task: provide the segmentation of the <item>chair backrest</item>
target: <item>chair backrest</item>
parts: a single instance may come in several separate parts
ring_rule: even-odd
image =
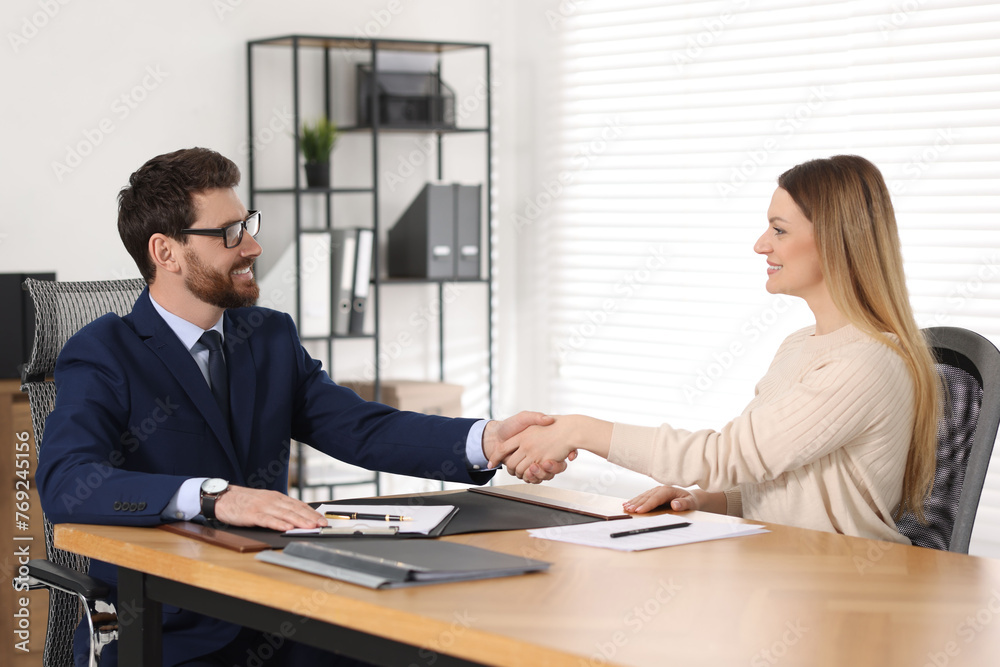
[[[86,282],[58,282],[29,279],[25,279],[24,288],[30,293],[35,309],[35,335],[31,356],[22,370],[22,390],[28,393],[37,455],[42,447],[45,422],[55,403],[56,391],[52,376],[57,358],[67,340],[86,324],[112,311],[122,316],[129,312],[146,284],[141,279]],[[72,664],[72,638],[78,619],[78,603],[75,597],[65,592],[49,590],[49,615],[43,660],[45,667]],[[43,516],[47,560],[86,573],[89,567],[89,559],[53,548],[53,525]]]
[[[946,389],[943,411],[938,430],[937,462],[932,492],[923,505],[928,525],[921,525],[912,513],[906,513],[897,524],[898,530],[916,545],[963,553],[968,553],[975,518],[1000,420],[1000,351],[987,339],[969,330],[951,327],[935,327],[922,330],[937,361],[937,369]]]

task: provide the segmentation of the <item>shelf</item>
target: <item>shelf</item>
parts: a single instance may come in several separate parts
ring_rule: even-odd
[[[409,132],[420,133],[452,134],[469,133],[487,133],[487,128],[434,127],[420,126],[394,126],[378,125],[378,132],[403,133]],[[373,130],[373,126],[367,125],[365,126],[346,126],[338,129],[342,132],[364,132]]]
[[[374,471],[368,478],[361,477],[331,477],[324,481],[308,481],[296,484],[299,489],[307,489],[326,488],[340,486],[350,486],[375,484]]]
[[[352,194],[356,193],[373,194],[375,189],[371,188],[292,188],[256,188],[251,191],[255,194],[294,194],[298,193],[309,194]]]
[[[379,284],[383,285],[390,284],[427,284],[450,283],[487,283],[488,280],[481,278],[455,277],[441,278],[413,278],[391,277],[379,278]]]
[[[297,35],[289,35],[250,41],[249,45],[292,47],[297,39],[299,46],[319,48],[336,48],[360,50],[370,50],[374,45],[378,50],[411,51],[437,53],[475,48],[484,48],[484,44],[461,42],[446,42],[414,40],[374,39],[360,37]]]
[[[328,336],[300,336],[300,341],[313,342],[326,342],[331,339],[373,339],[375,334],[331,334]]]
[[[365,316],[372,332],[359,334],[301,335],[303,343],[322,348],[333,374],[335,347],[350,339],[370,341],[372,358],[376,363],[381,357],[381,308],[404,307],[407,297],[451,290],[446,283],[483,284],[483,296],[475,287],[476,297],[482,296],[486,325],[484,351],[488,359],[485,378],[488,414],[492,416],[494,399],[492,243],[493,227],[492,153],[490,44],[480,43],[385,39],[358,36],[325,36],[290,34],[252,40],[247,43],[249,169],[247,170],[251,209],[256,197],[273,197],[269,202],[295,203],[289,223],[292,241],[318,247],[310,233],[328,234],[334,226],[334,215],[345,215],[350,221],[371,229],[374,247],[372,273],[359,279],[369,281]],[[459,63],[466,88],[485,85],[482,114],[465,119],[469,127],[444,126],[445,119],[452,123],[465,117],[426,114],[438,120],[423,124],[405,124],[415,116],[395,115],[392,126],[378,122],[384,116],[376,116],[369,125],[365,115],[346,116],[338,131],[354,136],[349,145],[363,157],[359,164],[370,164],[371,180],[360,169],[332,171],[330,184],[339,184],[338,177],[349,174],[353,183],[369,181],[370,187],[332,187],[310,188],[289,168],[301,169],[302,151],[297,141],[293,141],[287,165],[272,182],[294,184],[286,187],[256,187],[254,142],[265,121],[255,120],[254,93],[262,83],[269,92],[276,81],[291,83],[291,118],[299,125],[306,107],[302,102],[302,91],[309,90],[309,111],[316,114],[319,102],[326,116],[335,119],[350,103],[342,97],[361,94],[347,85],[360,64],[369,68],[380,59],[380,51],[428,53],[427,60],[437,60],[436,74],[440,82],[441,61],[451,59]],[[385,239],[386,211],[397,207],[388,205],[392,191],[383,187],[379,151],[383,148],[402,157],[399,145],[410,141],[435,142],[440,147],[435,165],[429,158],[424,180],[442,182],[445,176],[455,177],[444,170],[445,154],[468,149],[474,162],[480,155],[484,169],[480,215],[485,222],[476,242],[480,245],[480,265],[461,268],[466,273],[477,267],[475,277],[422,278],[380,277],[387,272],[385,253],[379,250]],[[311,479],[300,467],[294,471],[300,493],[307,488],[330,488],[351,484],[374,484],[379,493],[379,474]],[[290,73],[275,75],[270,66],[260,74],[255,73],[254,53],[289,50]],[[445,307],[437,308],[437,379],[444,383],[447,346]],[[304,279],[302,261],[297,251],[295,262],[295,298],[289,308],[297,324],[301,322]],[[332,258],[312,280],[329,280],[330,291],[314,290],[326,300],[341,280]],[[482,76],[474,79],[475,72],[465,67],[466,61],[481,61]],[[443,135],[478,135],[486,141],[445,139]],[[378,110],[378,94],[372,89],[367,92],[370,108]],[[334,195],[363,194],[370,199],[333,199]],[[374,387],[380,389],[380,364],[374,363]],[[399,291],[398,285],[424,286],[419,292]],[[310,331],[327,332],[325,316]],[[337,288],[338,305],[348,291]],[[351,204],[342,210],[334,211],[340,203]],[[304,465],[300,444],[298,466]],[[366,206],[371,211],[370,227],[367,222]],[[309,73],[303,79],[300,61]],[[436,348],[428,342],[428,355]],[[334,99],[344,109],[335,110]],[[392,199],[392,205],[406,204]]]

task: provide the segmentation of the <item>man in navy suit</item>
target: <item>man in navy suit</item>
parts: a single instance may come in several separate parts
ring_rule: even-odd
[[[86,326],[65,345],[56,366],[57,400],[46,426],[37,474],[43,507],[51,521],[149,526],[175,520],[214,519],[233,526],[256,526],[280,530],[326,526],[326,519],[305,503],[286,495],[290,440],[301,441],[340,460],[369,469],[467,483],[485,483],[493,474],[486,465],[502,442],[530,425],[551,422],[544,414],[523,412],[502,422],[437,417],[405,412],[362,399],[336,384],[302,346],[289,315],[253,306],[259,295],[252,268],[262,249],[255,239],[262,214],[247,211],[234,190],[241,176],[235,164],[212,150],[194,148],[155,157],[135,172],[119,196],[119,234],[148,284],[128,316],[107,315]],[[230,665],[242,662],[264,642],[259,633],[198,614],[164,606],[164,665]],[[542,481],[565,469],[565,462],[552,461],[530,471],[526,481]],[[90,574],[115,585],[117,568],[93,560]],[[285,653],[268,664],[299,664],[298,657]],[[102,664],[116,664],[117,652],[110,646],[102,656]],[[313,649],[285,644],[304,655]]]

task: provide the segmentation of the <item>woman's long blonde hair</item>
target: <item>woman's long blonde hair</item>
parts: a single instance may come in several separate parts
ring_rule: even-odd
[[[923,504],[932,487],[936,461],[937,433],[941,390],[932,355],[914,319],[906,286],[897,227],[889,192],[880,171],[866,159],[851,155],[840,155],[829,158],[808,161],[785,172],[778,178],[778,185],[788,193],[812,223],[823,274],[834,304],[851,323],[897,352],[906,363],[914,382],[914,423],[903,483],[903,500],[893,515],[897,521],[907,509],[924,523]]]

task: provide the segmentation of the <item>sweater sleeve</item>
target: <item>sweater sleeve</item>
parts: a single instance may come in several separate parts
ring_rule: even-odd
[[[608,461],[650,476],[663,483],[685,486],[696,484],[707,491],[723,491],[743,483],[765,482],[827,456],[877,422],[880,414],[902,410],[912,411],[912,381],[902,359],[888,348],[875,342],[844,346],[837,356],[819,359],[796,380],[766,400],[752,402],[744,412],[719,430],[686,431],[664,424],[656,428],[615,424]]]
[[[728,516],[743,517],[742,502],[742,493],[739,487],[735,487],[724,492],[727,504],[726,513]]]

